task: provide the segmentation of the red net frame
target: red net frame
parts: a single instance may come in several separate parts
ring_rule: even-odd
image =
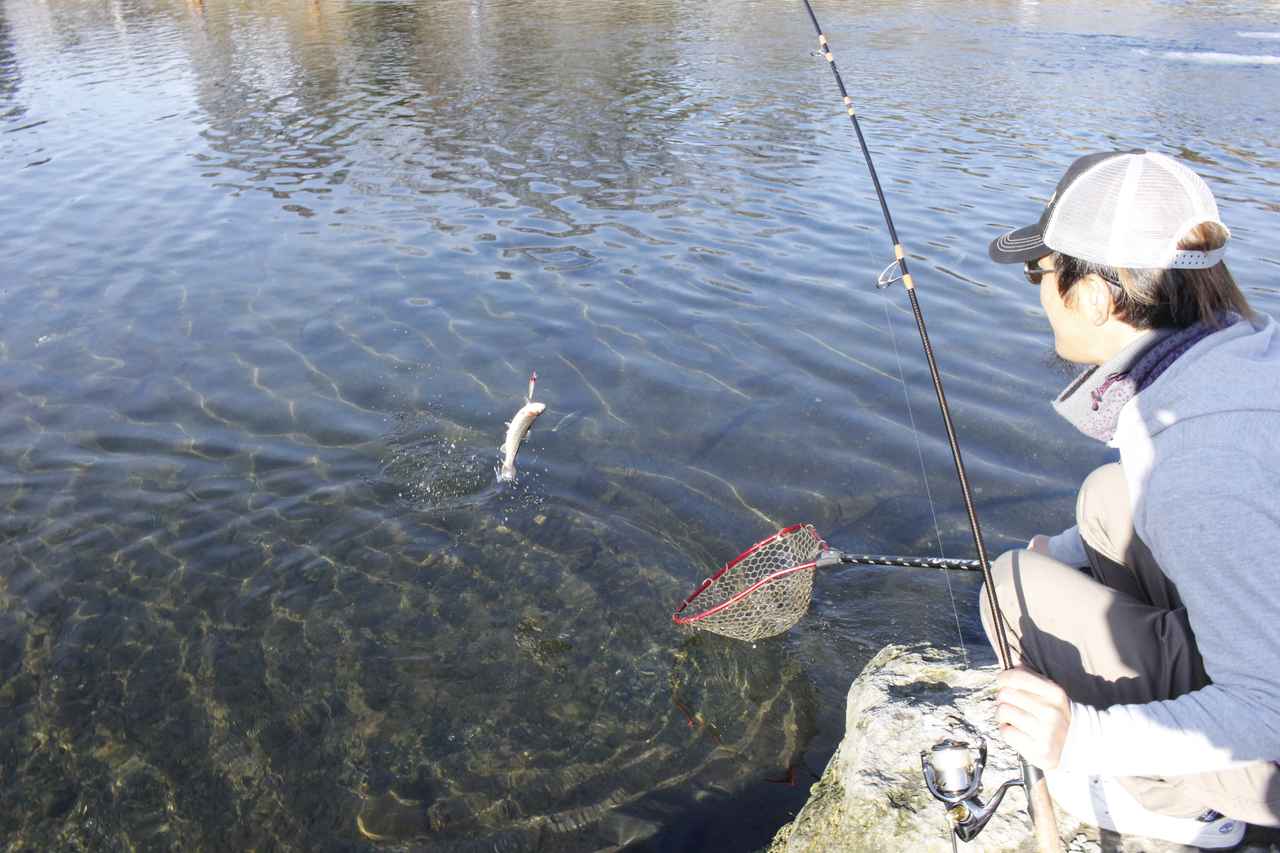
[[[810,524],[795,524],[751,546],[702,583],[673,614],[674,623],[750,641],[782,633],[794,625],[807,611],[811,597],[813,573],[817,560],[829,547]],[[685,616],[684,611],[696,602],[698,610]]]

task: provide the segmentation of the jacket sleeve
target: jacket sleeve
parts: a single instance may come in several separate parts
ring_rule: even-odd
[[[1054,559],[1066,565],[1077,568],[1088,565],[1088,558],[1077,525],[1072,527],[1049,539],[1049,553]]]
[[[1098,708],[1075,704],[1062,759],[1065,768],[1109,775],[1173,775],[1217,771],[1252,761],[1280,759],[1280,470],[1276,470],[1280,452],[1275,440],[1238,441],[1235,446],[1205,446],[1201,440],[1192,451],[1168,453],[1154,465],[1135,516],[1135,527],[1181,596],[1211,685],[1169,700]]]

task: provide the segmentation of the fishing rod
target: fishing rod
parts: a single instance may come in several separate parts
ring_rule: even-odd
[[[997,653],[1003,670],[1012,667],[1008,641],[995,593],[989,562],[964,463],[937,365],[904,250],[897,234],[887,202],[858,118],[831,51],[829,43],[809,0],[802,1],[817,34],[821,53],[830,67],[855,133],[876,193],[893,248],[895,258],[878,277],[877,287],[884,288],[900,280],[908,295],[941,413],[982,575],[997,637]],[[954,834],[968,841],[982,829],[1010,783],[1001,786],[998,796],[984,807],[977,798],[985,756],[985,743],[980,750],[981,760],[966,759],[968,744],[957,741],[944,741],[922,754],[922,766],[930,793],[946,805],[954,826]],[[1052,802],[1042,772],[1021,759],[1022,784],[1025,788],[1039,848],[1046,853],[1063,850],[1057,831]]]

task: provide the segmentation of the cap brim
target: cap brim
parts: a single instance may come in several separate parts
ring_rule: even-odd
[[[1042,257],[1053,252],[1044,243],[1040,224],[1036,223],[1004,234],[991,242],[989,246],[989,255],[994,262],[1005,264],[1022,263]]]

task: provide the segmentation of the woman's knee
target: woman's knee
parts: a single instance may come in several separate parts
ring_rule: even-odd
[[[991,565],[991,576],[998,604],[1006,619],[1013,615],[1017,602],[1017,597],[1011,593],[1015,585],[1014,579],[1020,557],[1030,552],[1021,549],[1017,549],[1001,554]],[[983,620],[990,620],[990,597],[985,582],[980,589],[980,608]]]
[[[991,564],[991,576],[998,594],[1002,594],[1013,585],[1015,575],[1018,570],[1018,564],[1023,557],[1032,552],[1020,548],[1004,552]]]
[[[1057,587],[1065,572],[1075,575],[1075,571],[1047,556],[1027,549],[1015,549],[1004,553],[991,564],[991,572],[998,605],[1006,623],[1018,625],[1027,617],[1053,610],[1059,595]],[[984,618],[989,617],[990,596],[983,585],[981,595],[981,606]]]
[[[1046,621],[1051,627],[1059,614],[1061,593],[1058,587],[1080,576],[1078,572],[1045,555],[1026,549],[1016,549],[1003,554],[991,565],[992,581],[1000,616],[1013,664],[1024,662],[1042,673],[1035,650]],[[993,648],[998,650],[998,631],[992,615],[990,598],[984,584],[980,608],[983,627]]]
[[[1129,502],[1127,481],[1119,463],[1110,463],[1097,468],[1087,476],[1078,493],[1076,509],[1076,518],[1080,534],[1085,543],[1107,558],[1122,564],[1133,537],[1132,511]]]

